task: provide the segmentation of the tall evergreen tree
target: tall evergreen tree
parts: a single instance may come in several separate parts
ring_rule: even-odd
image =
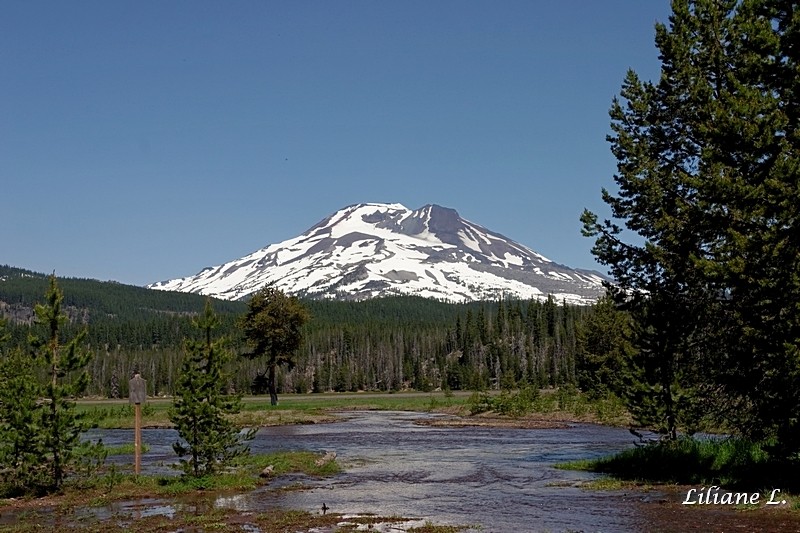
[[[47,381],[40,391],[46,406],[43,410],[39,424],[42,434],[44,452],[48,467],[47,489],[59,489],[75,459],[80,443],[80,434],[91,426],[84,416],[76,412],[73,398],[80,397],[85,391],[90,380],[86,369],[92,354],[86,349],[85,338],[87,333],[85,328],[66,342],[62,338],[62,331],[69,318],[62,309],[64,296],[56,281],[55,274],[49,279],[49,288],[45,296],[45,303],[36,305],[35,310],[37,327],[43,330],[40,336],[30,335],[30,343],[46,374]]]
[[[609,265],[619,288],[614,292],[638,323],[636,342],[639,351],[631,366],[638,369],[644,394],[630,395],[634,413],[644,405],[663,411],[663,424],[657,424],[674,437],[681,418],[681,400],[692,394],[694,384],[683,379],[697,376],[680,370],[694,366],[697,353],[691,348],[708,309],[706,305],[717,296],[697,263],[706,257],[721,227],[711,219],[707,201],[709,184],[717,179],[717,171],[709,166],[709,149],[702,136],[714,127],[711,104],[715,98],[714,86],[724,78],[729,65],[721,53],[721,44],[735,39],[730,18],[736,2],[675,0],[669,27],[656,25],[656,44],[661,52],[662,74],[658,83],[642,82],[634,72],[628,72],[621,94],[626,104],[615,98],[611,111],[613,135],[609,139],[618,162],[615,179],[620,191],[616,197],[604,189],[603,200],[610,205],[614,217],[645,240],[639,245],[622,242],[622,227],[609,221],[599,224],[596,216],[586,211],[583,216],[585,235],[598,236],[593,252],[602,264]],[[652,422],[651,416],[641,422]]]
[[[187,339],[184,358],[178,382],[176,395],[169,415],[182,440],[173,444],[174,451],[182,458],[180,462],[185,474],[197,477],[214,473],[240,455],[249,452],[243,441],[252,438],[252,432],[242,435],[229,419],[228,415],[239,413],[241,406],[240,396],[228,395],[226,390],[228,379],[225,369],[231,358],[230,352],[225,349],[225,339],[213,339],[212,333],[220,323],[212,309],[210,301],[207,301],[203,314],[193,322],[202,335],[200,340]]]
[[[612,105],[612,150],[618,161],[617,194],[602,191],[615,219],[642,238],[643,244],[627,242],[621,225],[584,212],[584,234],[597,237],[593,252],[610,270],[618,284],[617,300],[629,308],[637,324],[638,368],[665,410],[667,431],[672,435],[683,411],[688,422],[700,399],[711,400],[705,407],[746,434],[760,438],[777,437],[800,448],[800,428],[793,413],[800,409],[797,304],[800,289],[798,279],[798,173],[797,50],[798,5],[777,0],[674,0],[670,26],[656,25],[656,41],[663,65],[658,83],[641,82],[633,72],[628,73],[619,99]]]
[[[731,400],[733,424],[750,437],[778,442],[776,449],[786,456],[800,451],[800,424],[796,415],[800,408],[800,265],[800,111],[798,100],[800,85],[800,52],[797,45],[800,34],[800,6],[795,2],[764,0],[744,3],[732,21],[743,37],[729,46],[733,72],[719,90],[723,96],[714,112],[719,127],[710,132],[709,143],[716,146],[714,164],[725,176],[712,191],[714,203],[725,205],[726,228],[715,247],[715,260],[704,262],[708,275],[726,290],[719,306],[725,320],[711,338],[712,345],[725,347],[715,367],[715,376]]]
[[[300,347],[303,339],[302,328],[309,318],[309,313],[296,297],[288,296],[278,289],[270,286],[266,286],[254,294],[248,303],[248,310],[240,321],[240,326],[252,350],[243,355],[251,359],[267,358],[268,386],[272,405],[277,405],[278,401],[276,381],[276,367],[286,364],[290,369],[295,363],[295,353]]]

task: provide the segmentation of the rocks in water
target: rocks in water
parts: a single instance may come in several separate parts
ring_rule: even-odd
[[[336,452],[327,452],[322,458],[315,460],[315,466],[320,467],[334,460],[337,456]]]

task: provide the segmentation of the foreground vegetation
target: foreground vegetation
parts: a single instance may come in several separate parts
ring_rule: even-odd
[[[4,530],[21,532],[50,531],[55,527],[78,527],[83,531],[130,531],[134,523],[136,531],[157,532],[183,530],[241,531],[245,525],[272,532],[309,530],[313,528],[332,527],[339,531],[354,531],[360,526],[409,523],[409,519],[395,516],[385,517],[369,515],[344,518],[340,513],[316,514],[297,510],[275,509],[265,513],[247,513],[214,505],[216,498],[246,492],[289,473],[301,473],[313,477],[328,477],[342,471],[335,459],[321,462],[320,455],[309,452],[277,452],[268,454],[243,456],[227,471],[198,477],[188,476],[151,476],[123,473],[112,467],[90,477],[75,476],[66,480],[59,493],[45,498],[0,500],[0,515],[17,517]],[[140,515],[133,506],[129,512],[118,513],[109,518],[92,512],[92,508],[101,508],[120,501],[133,502],[147,500],[152,511]],[[468,528],[427,524],[406,529],[420,533],[454,533]],[[258,476],[269,465],[272,471],[268,478]],[[293,486],[292,491],[303,487]]]
[[[81,531],[102,533],[129,532],[134,524],[136,532],[151,533],[164,533],[176,531],[213,531],[223,533],[240,533],[244,530],[250,530],[280,533],[292,533],[300,531],[316,531],[328,529],[340,533],[360,531],[382,525],[391,527],[395,531],[406,524],[415,523],[412,519],[396,516],[363,515],[359,516],[346,516],[337,513],[319,514],[302,511],[277,508],[264,513],[254,513],[244,516],[240,511],[224,508],[213,508],[209,502],[209,509],[199,515],[178,505],[167,514],[149,514],[133,519],[121,517],[119,521],[102,519],[92,516],[84,517],[77,526]],[[6,529],[14,533],[45,532],[52,531],[53,520],[62,525],[68,521],[67,512],[63,516],[31,511],[26,516],[25,520]],[[471,529],[467,526],[444,526],[427,523],[402,529],[410,533],[454,533]]]
[[[545,389],[534,394],[516,391],[497,391],[471,392],[467,391],[435,392],[286,394],[278,406],[271,406],[269,398],[264,396],[243,396],[241,411],[230,417],[236,427],[253,427],[330,422],[339,418],[336,412],[354,410],[367,410],[436,412],[466,417],[491,415],[511,419],[546,418],[624,426],[629,425],[631,420],[621,399],[610,393],[601,397],[587,395],[574,388],[565,387],[558,389]],[[133,408],[122,400],[78,400],[76,410],[85,414],[95,427],[107,429],[120,428],[132,428],[134,424]],[[144,427],[170,427],[169,410],[172,404],[170,399],[154,399],[145,404],[142,410],[142,419]]]
[[[84,394],[89,381],[86,366],[91,356],[84,344],[85,329],[71,337],[65,336],[62,329],[69,319],[62,310],[63,294],[57,285],[55,278],[51,277],[44,303],[35,306],[36,328],[28,337],[28,354],[18,348],[6,354],[3,346],[8,338],[0,321],[0,473],[0,494],[48,493],[60,489],[69,471],[79,466],[89,473],[104,461],[106,453],[101,443],[95,444],[80,440],[80,434],[90,427],[84,415],[77,412],[71,398]]]
[[[800,492],[800,462],[774,459],[765,449],[763,445],[738,438],[706,438],[700,439],[683,437],[675,440],[665,440],[656,443],[641,445],[610,457],[562,464],[559,468],[605,473],[618,479],[644,483],[657,483],[702,486],[720,486],[730,490],[763,491],[778,488],[783,492]]]
[[[313,477],[325,477],[337,474],[342,470],[334,459],[320,463],[320,455],[304,451],[300,451],[241,456],[224,471],[197,476],[186,475],[178,476],[154,476],[136,475],[122,471],[115,467],[105,467],[102,472],[88,478],[77,476],[70,481],[64,492],[66,499],[76,499],[75,503],[93,501],[175,496],[192,493],[199,490],[208,491],[246,491],[254,489],[268,481],[258,475],[268,466],[273,466],[270,479],[290,473],[300,473]]]

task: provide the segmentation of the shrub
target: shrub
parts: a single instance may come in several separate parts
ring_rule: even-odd
[[[534,410],[534,405],[538,398],[539,394],[539,390],[529,385],[516,391],[504,390],[497,396],[492,396],[487,392],[475,392],[470,398],[468,403],[470,410],[470,414],[474,415],[485,412],[495,412],[498,414],[515,417],[523,416]]]

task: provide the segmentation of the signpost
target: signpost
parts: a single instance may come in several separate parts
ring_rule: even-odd
[[[141,468],[141,451],[142,447],[141,432],[141,404],[145,402],[146,398],[146,382],[137,371],[134,376],[129,382],[129,392],[130,390],[129,403],[134,404],[135,416],[135,440],[134,444],[135,454],[135,474],[139,476]]]

